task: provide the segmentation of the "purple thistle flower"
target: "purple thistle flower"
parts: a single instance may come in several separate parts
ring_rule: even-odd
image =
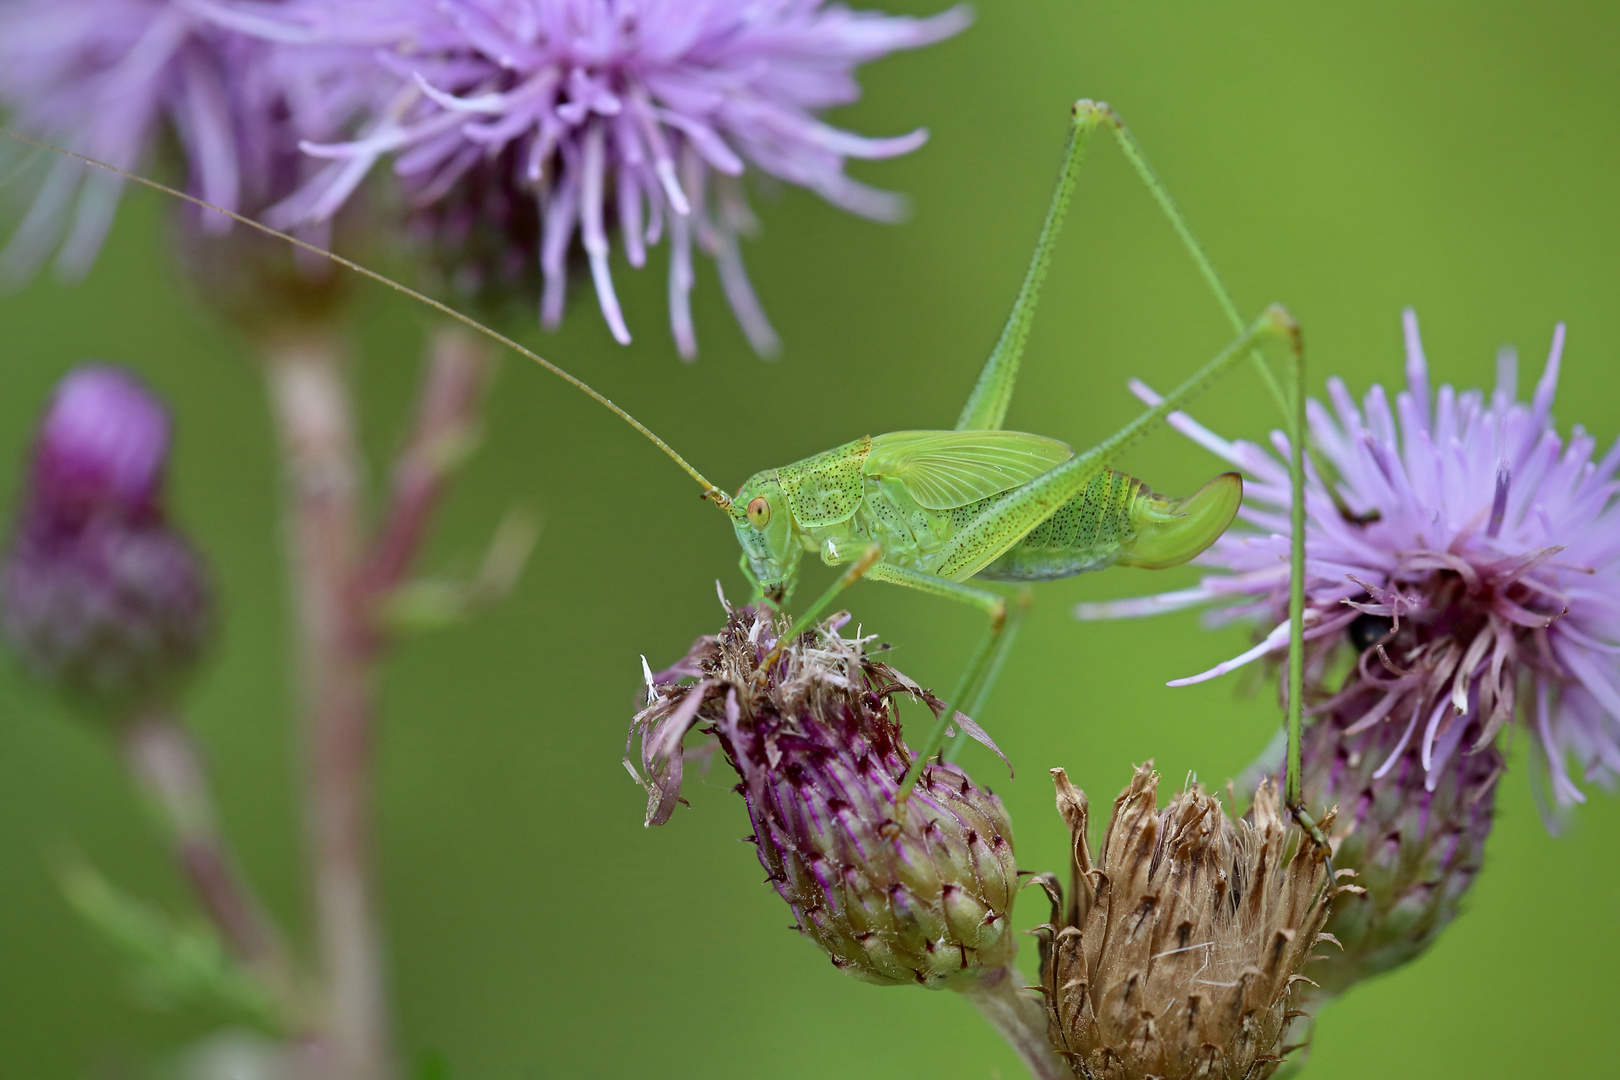
[[[1399,724],[1400,736],[1373,778],[1382,780],[1414,745],[1432,792],[1455,754],[1490,744],[1516,713],[1531,733],[1560,808],[1585,799],[1567,770],[1572,759],[1587,779],[1610,787],[1620,767],[1620,504],[1616,498],[1620,442],[1594,462],[1595,439],[1577,426],[1565,442],[1550,418],[1565,335],[1560,323],[1542,376],[1528,405],[1516,400],[1516,356],[1504,349],[1494,392],[1431,390],[1415,315],[1405,312],[1407,388],[1391,404],[1382,386],[1374,385],[1359,409],[1339,378],[1327,382],[1332,411],[1313,399],[1307,406],[1313,453],[1307,480],[1306,662],[1311,711],[1347,720],[1346,737],[1380,723]],[[1272,624],[1263,641],[1240,656],[1172,686],[1203,681],[1287,648],[1289,493],[1286,438],[1273,434],[1276,458],[1253,444],[1223,440],[1183,415],[1174,426],[1251,476],[1241,517],[1261,532],[1228,534],[1201,558],[1224,571],[1183,592],[1078,608],[1081,618],[1141,615],[1215,600],[1215,622],[1250,616]],[[1326,686],[1335,659],[1349,654],[1352,668],[1338,688]]]
[[[540,309],[543,324],[556,327],[563,317],[569,249],[578,233],[605,320],[618,342],[631,340],[609,273],[609,229],[616,224],[626,260],[638,269],[667,230],[671,243],[669,294],[673,333],[683,358],[697,352],[689,302],[694,245],[715,259],[726,297],[756,351],[772,354],[779,345],[743,267],[737,238],[755,228],[741,179],[750,170],[815,191],[837,207],[890,221],[903,211],[901,200],[845,176],[845,160],[888,158],[921,146],[926,132],[868,140],[817,120],[817,112],[858,99],[853,67],[891,52],[930,44],[958,32],[970,19],[962,7],[923,20],[856,11],[814,0],[383,0],[337,5],[302,1],[287,5],[287,20],[326,41],[374,47],[375,106],[358,139],[305,148],[330,163],[314,180],[270,215],[281,226],[325,219],[341,207],[376,163],[390,153],[411,202],[419,208],[466,197],[465,178],[487,169],[499,175],[470,185],[473,191],[516,188],[538,203],[540,224],[537,257],[544,279]]]
[[[145,705],[169,693],[193,670],[213,624],[212,592],[202,560],[184,536],[164,522],[161,499],[171,426],[164,405],[135,378],[114,366],[84,365],[69,373],[59,385],[36,436],[28,479],[10,545],[0,566],[0,620],[7,639],[35,675],[78,701],[115,712]]]
[[[290,44],[286,30],[252,14],[225,12],[208,0],[18,0],[0,6],[0,103],[17,129],[126,170],[136,170],[170,132],[184,157],[188,188],[194,195],[231,211],[254,213],[293,190],[313,170],[297,147],[302,138],[331,138],[348,118],[366,84],[352,75],[354,66],[332,49]],[[49,165],[35,201],[0,258],[0,273],[15,281],[27,280],[58,247],[56,268],[66,279],[82,276],[92,264],[111,224],[124,183],[118,176],[58,156]],[[202,213],[197,218],[206,232],[224,233],[232,223],[220,214]]]

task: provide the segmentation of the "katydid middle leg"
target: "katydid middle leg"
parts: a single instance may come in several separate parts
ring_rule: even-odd
[[[780,636],[761,664],[759,670],[762,677],[773,666],[785,646],[810,627],[832,603],[841,592],[862,578],[877,564],[882,552],[881,545],[871,544],[866,547],[863,552],[790,626],[789,630]]]
[[[1027,583],[1018,587],[1012,595],[1005,627],[996,645],[987,669],[971,700],[966,702],[962,711],[977,722],[999,677],[1002,668],[1016,640],[1019,630],[1032,605],[1033,590]],[[954,761],[966,744],[968,732],[962,729],[945,750],[943,756],[946,761]]]
[[[866,573],[872,580],[888,582],[971,605],[986,613],[989,619],[987,632],[974,652],[929,734],[915,751],[913,761],[899,788],[898,799],[904,800],[916,783],[926,763],[944,744],[947,729],[959,709],[973,696],[991,669],[998,666],[1003,655],[998,645],[1003,640],[1007,622],[1008,606],[1006,597],[990,589],[961,583],[921,571],[891,565],[879,562]]]

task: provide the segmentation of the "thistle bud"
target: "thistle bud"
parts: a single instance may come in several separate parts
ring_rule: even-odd
[[[836,617],[784,646],[772,665],[765,662],[785,628],[760,609],[733,609],[721,634],[700,638],[683,661],[659,676],[647,675],[648,706],[631,723],[631,742],[640,737],[640,769],[625,761],[649,793],[647,825],[665,823],[680,800],[684,735],[696,726],[713,737],[738,776],[766,878],[793,910],[799,931],[826,951],[835,966],[869,983],[967,989],[980,977],[1009,963],[1015,950],[1008,919],[1018,883],[1010,822],[1000,800],[953,764],[930,764],[907,799],[897,804],[897,793],[913,758],[901,737],[895,699],[908,695],[939,711],[944,704],[866,650],[870,638],[842,638],[838,631],[848,616]]]
[[[169,446],[169,420],[162,403],[133,377],[114,367],[85,364],[60,382],[34,443],[27,481],[0,576],[1,621],[8,641],[34,675],[73,698],[102,710],[126,710],[170,693],[195,665],[212,623],[212,596],[202,562],[188,541],[164,522],[160,498]]]
[[[1099,862],[1093,863],[1087,840],[1088,808],[1085,796],[1056,768],[1057,804],[1073,836],[1072,882],[1066,907],[1054,885],[1054,920],[1037,931],[1042,937],[1042,978],[1052,1042],[1077,1077],[1115,1079],[1200,1077],[1251,1080],[1272,1075],[1287,1050],[1282,1039],[1307,982],[1301,971],[1320,939],[1331,885],[1323,851],[1283,820],[1275,787],[1262,783],[1247,818],[1231,821],[1217,800],[1195,789],[1179,793],[1162,812],[1156,805],[1158,775],[1144,766],[1115,803]]]
[[[1427,770],[1418,742],[1403,736],[1399,725],[1377,724],[1360,732],[1342,715],[1334,712],[1306,728],[1303,734],[1303,789],[1310,803],[1341,808],[1335,828],[1328,830],[1337,869],[1354,871],[1357,888],[1340,891],[1326,928],[1342,945],[1342,951],[1328,953],[1311,974],[1322,985],[1315,997],[1334,997],[1358,981],[1416,959],[1460,912],[1462,902],[1480,870],[1484,845],[1492,827],[1497,781],[1506,764],[1494,743],[1456,755],[1440,771]],[[1479,738],[1478,724],[1459,734],[1471,743]]]

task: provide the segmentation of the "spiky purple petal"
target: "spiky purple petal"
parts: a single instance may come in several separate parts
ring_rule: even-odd
[[[1307,468],[1307,673],[1322,696],[1313,709],[1350,717],[1351,725],[1398,724],[1403,744],[1415,746],[1432,791],[1450,760],[1492,740],[1514,716],[1532,736],[1560,808],[1584,799],[1571,772],[1609,787],[1620,774],[1620,467],[1620,442],[1595,460],[1596,441],[1579,426],[1561,438],[1551,416],[1566,334],[1560,324],[1530,403],[1517,401],[1516,358],[1503,352],[1493,393],[1431,388],[1416,319],[1409,310],[1404,317],[1407,388],[1392,399],[1375,384],[1358,407],[1339,378],[1328,381],[1328,403],[1308,402],[1313,461]],[[1189,683],[1286,650],[1287,568],[1290,538],[1286,438],[1273,434],[1273,453],[1243,441],[1228,442],[1179,413],[1172,425],[1247,473],[1242,517],[1254,530],[1228,533],[1201,560],[1221,570],[1179,594],[1081,607],[1082,618],[1129,616],[1209,601],[1217,618],[1254,615],[1271,622],[1262,644]],[[1339,686],[1328,686],[1334,658],[1353,648],[1352,670]]]
[[[688,359],[697,351],[689,306],[694,246],[716,260],[724,293],[754,349],[769,356],[779,344],[748,281],[737,240],[753,228],[740,180],[752,171],[813,190],[838,207],[887,221],[903,212],[901,200],[847,177],[844,162],[907,154],[926,138],[922,130],[886,140],[859,137],[818,120],[820,111],[858,99],[854,66],[894,51],[924,46],[958,32],[969,20],[963,7],[924,19],[891,17],[811,0],[378,0],[338,5],[296,1],[284,6],[282,22],[325,42],[370,47],[374,106],[361,130],[347,142],[313,141],[305,149],[327,163],[314,180],[276,208],[270,220],[283,225],[322,220],[336,211],[386,155],[412,203],[423,208],[455,194],[466,177],[495,168],[503,174],[472,186],[519,188],[540,204],[541,321],[554,327],[563,315],[569,250],[579,238],[604,318],[617,341],[629,341],[629,330],[609,273],[609,228],[617,228],[628,261],[638,267],[667,229],[670,239],[670,318],[678,349]]]

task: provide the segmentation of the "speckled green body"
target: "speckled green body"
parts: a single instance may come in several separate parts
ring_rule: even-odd
[[[1003,542],[964,561],[951,543],[970,525],[997,514],[1003,501],[1074,455],[1064,443],[1024,433],[994,432],[902,432],[863,438],[790,465],[757,473],[739,491],[738,504],[764,498],[771,508],[764,526],[739,521],[736,530],[758,581],[791,583],[799,557],[813,552],[829,564],[849,563],[875,542],[886,565],[960,581],[971,578],[1012,581],[1051,581],[1119,563],[1151,567],[1174,565],[1196,555],[1226,527],[1242,493],[1234,475],[1186,500],[1167,500],[1130,475],[1103,466],[1076,495],[1056,503],[1039,523],[1026,531],[1007,530]],[[918,447],[948,446],[917,469]],[[964,467],[949,454],[960,448],[976,454]]]
[[[1053,515],[972,577],[997,580],[1053,580],[1113,565],[1125,553],[1138,532],[1133,519],[1142,512],[1138,505],[1156,497],[1144,484],[1126,474],[1106,468],[1080,493],[1061,505]],[[803,549],[831,563],[846,561],[874,540],[882,545],[885,563],[933,573],[948,541],[962,528],[987,511],[1001,496],[992,496],[947,510],[933,510],[920,506],[898,481],[865,477],[864,496],[854,513],[843,521],[799,530]]]

